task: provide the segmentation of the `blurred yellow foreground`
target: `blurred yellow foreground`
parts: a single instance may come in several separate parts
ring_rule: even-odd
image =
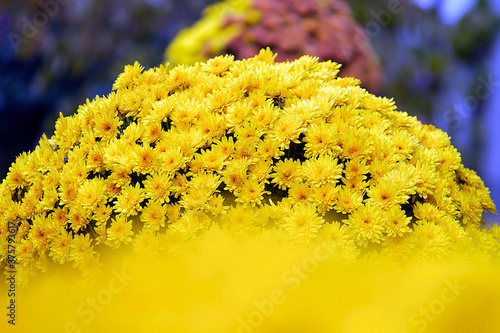
[[[8,325],[8,310],[5,305],[1,332],[183,332],[385,332],[403,333],[408,332],[500,332],[500,267],[497,261],[473,256],[464,261],[418,262],[406,261],[403,265],[378,254],[366,255],[354,260],[347,253],[339,251],[334,244],[324,240],[308,245],[291,245],[279,231],[269,231],[244,240],[236,240],[218,228],[212,228],[201,238],[183,244],[180,252],[147,258],[130,253],[128,248],[100,254],[103,259],[102,273],[91,281],[83,279],[74,271],[64,271],[38,276],[25,288],[16,287],[16,325]],[[8,306],[9,299],[2,285],[2,296]]]

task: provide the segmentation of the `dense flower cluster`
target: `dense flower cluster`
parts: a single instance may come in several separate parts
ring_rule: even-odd
[[[487,230],[479,229],[483,211],[496,212],[488,190],[475,172],[464,167],[458,153],[445,133],[397,110],[392,100],[372,95],[359,86],[359,79],[338,77],[339,64],[308,56],[286,63],[274,62],[275,55],[268,49],[249,59],[235,62],[232,56],[220,56],[192,66],[181,65],[168,70],[163,66],[146,70],[137,63],[126,66],[113,85],[113,92],[83,104],[75,115],[58,119],[52,139],[43,136],[33,152],[20,154],[0,187],[0,263],[6,265],[8,225],[14,223],[17,229],[15,241],[20,279],[25,281],[38,270],[46,271],[50,262],[71,263],[85,274],[93,275],[100,266],[98,251],[102,244],[114,248],[131,243],[138,254],[150,254],[160,251],[175,251],[177,244],[197,238],[203,231],[217,226],[238,239],[270,230],[297,245],[325,239],[337,251],[339,260],[354,260],[363,249],[403,260],[411,257],[423,260],[451,256],[456,259],[472,251],[490,256],[499,256],[498,227]]]
[[[226,0],[207,8],[202,19],[193,26],[182,31],[171,43],[166,52],[167,61],[174,64],[192,64],[198,61],[204,61],[220,54],[233,54],[238,60],[254,56],[262,48],[269,47],[278,54],[276,61],[294,60],[305,54],[317,56],[320,61],[331,60],[343,65],[340,76],[360,78],[362,86],[373,92],[379,92],[382,76],[378,59],[363,29],[354,19],[348,4],[342,0]]]

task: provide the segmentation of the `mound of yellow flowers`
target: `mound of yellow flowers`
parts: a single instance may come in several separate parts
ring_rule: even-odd
[[[481,228],[482,211],[496,212],[488,190],[475,172],[464,167],[447,134],[398,110],[392,100],[375,96],[360,88],[358,79],[337,77],[340,65],[308,56],[286,63],[274,62],[275,55],[268,49],[249,59],[235,62],[231,56],[220,56],[192,66],[160,67],[145,70],[137,63],[125,67],[113,86],[113,92],[83,104],[75,115],[58,119],[53,137],[43,136],[34,152],[20,154],[0,187],[0,263],[8,278],[14,270],[17,286],[23,286],[38,272],[55,271],[69,264],[79,269],[84,277],[97,277],[97,289],[78,289],[58,278],[26,296],[27,311],[34,312],[35,300],[60,295],[53,305],[67,321],[75,313],[84,325],[136,327],[165,328],[193,332],[222,332],[232,328],[249,333],[262,326],[273,332],[285,327],[304,327],[304,331],[321,332],[344,323],[353,332],[367,332],[355,318],[384,309],[389,312],[375,319],[387,333],[386,323],[399,301],[379,297],[401,290],[411,294],[400,317],[413,319],[413,330],[431,321],[421,313],[411,311],[436,289],[419,294],[411,288],[431,279],[433,288],[448,288],[443,305],[461,290],[455,276],[463,273],[470,286],[500,276],[497,264],[500,257],[499,227]],[[303,310],[304,299],[321,304],[322,310],[310,308],[303,319],[281,327],[290,314]],[[427,268],[411,274],[393,266],[410,262]],[[122,318],[121,310],[137,320],[136,305],[146,321],[134,324]],[[130,276],[146,284],[130,286],[130,293],[120,294],[131,282]],[[134,257],[114,270],[109,268],[128,256],[131,249]],[[395,328],[407,327],[408,321],[389,321]],[[336,310],[342,320],[332,323],[327,319]],[[290,301],[285,301],[288,290],[299,290]],[[380,273],[376,268],[381,264],[392,269]],[[105,307],[109,315],[95,319]],[[69,330],[63,323],[50,329]],[[111,300],[119,296],[127,307]],[[500,309],[498,302],[491,300],[492,309]],[[456,317],[467,308],[456,307]],[[276,311],[266,327],[264,320]],[[144,258],[157,261],[142,265]],[[500,293],[499,288],[489,290],[490,294]],[[74,320],[67,324],[75,331]],[[93,301],[84,298],[94,293]]]

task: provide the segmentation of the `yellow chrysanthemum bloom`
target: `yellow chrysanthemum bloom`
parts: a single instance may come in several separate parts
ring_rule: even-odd
[[[300,161],[289,159],[285,159],[277,162],[274,168],[274,172],[270,175],[272,179],[272,183],[276,183],[279,188],[283,190],[290,187],[293,182],[301,179],[300,176],[301,175],[300,168],[301,168]]]
[[[114,248],[118,248],[122,243],[126,244],[131,242],[134,234],[132,230],[132,221],[128,219],[126,214],[121,214],[114,218],[111,224],[107,231],[107,235],[106,244]],[[151,223],[152,218],[147,220]]]
[[[151,201],[143,210],[140,218],[142,222],[143,222],[149,227],[156,231],[165,226],[166,215],[167,211],[167,207],[159,202]]]
[[[142,210],[141,202],[144,198],[144,193],[139,184],[134,185],[136,186],[129,185],[125,186],[122,190],[120,195],[116,198],[115,209],[116,212],[125,214],[126,216],[135,215],[138,211]]]
[[[297,204],[285,218],[282,228],[292,235],[292,239],[307,242],[316,237],[316,234],[324,223],[324,219],[317,214],[316,209],[313,205]]]

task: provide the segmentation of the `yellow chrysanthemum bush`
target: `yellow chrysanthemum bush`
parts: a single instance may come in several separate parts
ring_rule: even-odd
[[[231,56],[219,56],[204,63],[144,69],[137,63],[125,67],[113,86],[113,92],[83,104],[75,115],[58,118],[52,138],[42,137],[34,152],[20,154],[0,187],[0,261],[6,276],[15,278],[20,325],[26,330],[74,332],[101,329],[128,331],[223,332],[331,331],[356,332],[460,332],[465,326],[476,332],[495,332],[500,326],[496,314],[500,308],[499,227],[485,228],[481,223],[483,211],[496,212],[488,190],[475,172],[464,167],[447,134],[398,110],[391,99],[374,96],[359,86],[359,79],[337,77],[340,65],[305,55],[294,62],[274,62],[275,55],[268,49],[249,59],[235,62]],[[49,323],[43,319],[50,314],[57,318]],[[489,304],[488,310],[480,311],[482,301]]]

